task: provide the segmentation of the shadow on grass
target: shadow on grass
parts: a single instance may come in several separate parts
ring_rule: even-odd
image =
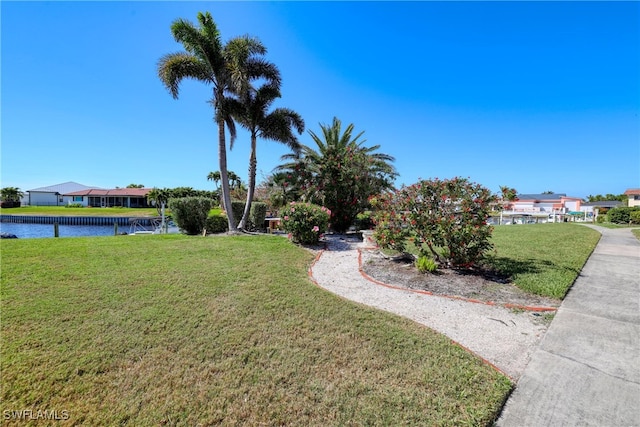
[[[537,261],[533,259],[523,260],[516,260],[504,257],[491,257],[487,259],[486,265],[495,271],[499,275],[511,278],[519,274],[531,274],[540,273],[541,270],[539,266],[540,264],[553,265],[550,261]]]

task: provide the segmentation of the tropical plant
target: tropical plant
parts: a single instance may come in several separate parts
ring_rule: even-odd
[[[452,267],[469,267],[478,263],[492,246],[490,239],[493,228],[487,224],[491,204],[496,202],[496,197],[487,189],[464,178],[455,178],[448,180],[437,179],[423,180],[408,187],[403,187],[395,192],[384,194],[372,200],[376,209],[375,218],[376,226],[374,237],[382,247],[405,253],[407,240],[412,239],[421,256],[432,257],[440,264]]]
[[[293,202],[282,208],[280,213],[281,223],[284,230],[288,232],[291,240],[297,243],[304,244],[315,244],[319,242],[320,237],[327,229],[331,211],[325,207],[309,203],[300,203]]]
[[[266,198],[274,210],[285,205],[290,202],[298,199],[299,198],[295,188],[289,184],[290,180],[286,172],[274,172],[265,179],[261,185],[264,189],[266,194],[265,200]]]
[[[169,206],[174,220],[177,224],[186,234],[193,235],[200,234],[205,228],[207,220],[212,204],[211,199],[203,197],[187,197],[183,198],[173,198],[169,200]]]
[[[215,121],[218,127],[218,144],[219,166],[224,206],[231,206],[231,197],[229,189],[225,132],[225,124],[230,133],[230,147],[232,147],[236,136],[235,124],[227,109],[228,101],[232,95],[247,92],[252,80],[262,78],[269,80],[276,74],[275,66],[263,60],[261,56],[266,53],[266,48],[258,39],[247,36],[233,38],[223,45],[218,28],[209,12],[204,13],[200,12],[197,16],[200,27],[195,27],[191,22],[181,19],[174,21],[170,29],[175,40],[183,45],[185,51],[163,55],[158,64],[158,76],[174,98],[178,98],[180,84],[184,78],[195,79],[213,87],[210,102],[213,106]],[[230,231],[236,230],[233,213],[228,210],[227,215]]]
[[[256,185],[257,161],[257,139],[261,138],[279,142],[286,145],[295,153],[299,153],[300,145],[293,131],[293,127],[300,135],[304,130],[304,122],[300,115],[288,108],[277,108],[269,113],[269,109],[275,100],[281,96],[279,88],[279,79],[273,81],[263,85],[256,90],[251,88],[230,103],[230,111],[235,120],[250,132],[251,143],[248,177],[249,175],[247,198],[241,221],[238,226],[241,230],[247,227]]]
[[[18,202],[24,196],[24,192],[23,192],[17,187],[5,187],[0,190],[0,194],[2,201],[13,202]]]
[[[162,205],[167,206],[169,199],[173,196],[171,190],[167,188],[160,189],[158,188],[153,188],[147,195],[147,200],[149,204],[155,206],[159,216],[161,215]]]
[[[353,136],[354,125],[350,123],[342,133],[341,121],[334,117],[331,125],[321,125],[322,137],[310,130],[309,133],[317,147],[317,151],[307,146],[302,145],[300,155],[293,153],[282,157],[290,162],[277,167],[278,171],[286,172],[292,186],[296,187],[305,201],[321,204],[331,209],[331,228],[337,232],[345,232],[356,219],[356,215],[370,207],[368,198],[393,188],[393,181],[398,174],[391,163],[395,160],[391,155],[374,152],[381,147],[377,145],[370,147],[363,146],[365,141],[360,139],[364,132]]]
[[[241,179],[234,171],[228,170],[227,174],[229,183],[229,189],[231,196],[232,200],[241,198],[246,193],[246,189]],[[210,172],[207,177],[207,180],[214,181],[216,188],[213,194],[217,195],[217,199],[220,199],[219,195],[220,193],[219,183],[221,179],[221,174],[219,170],[214,172]],[[233,214],[235,222],[239,221],[239,218],[235,218],[236,215],[235,210]],[[224,204],[222,204],[222,208],[225,209]]]
[[[125,188],[144,188],[144,185],[142,184],[138,184],[132,183],[126,186],[128,187]]]
[[[420,273],[424,273],[428,272],[432,273],[437,270],[437,263],[431,258],[423,255],[418,257],[415,262],[416,267]]]
[[[215,172],[210,172],[207,176],[207,180],[212,181],[213,181],[216,186],[216,190],[219,190],[219,184],[221,177],[220,171],[213,171]]]

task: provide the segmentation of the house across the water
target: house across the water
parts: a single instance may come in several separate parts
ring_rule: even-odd
[[[149,188],[127,188],[105,189],[97,189],[93,188],[69,193],[65,194],[63,197],[67,203],[81,204],[82,206],[99,207],[115,207],[142,208],[151,206],[147,200],[147,194],[153,189]]]
[[[64,206],[70,204],[79,204],[86,207],[114,207],[118,206],[123,207],[139,208],[152,206],[147,202],[147,194],[153,189],[149,188],[126,188],[106,189],[88,186],[74,182],[63,183],[29,190],[22,201],[22,205],[41,206]]]

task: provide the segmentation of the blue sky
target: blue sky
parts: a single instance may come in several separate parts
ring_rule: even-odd
[[[172,38],[169,27],[174,19],[185,18],[195,22],[198,11],[211,11],[225,40],[244,33],[258,37],[268,48],[267,58],[281,68],[283,97],[275,106],[290,107],[302,115],[309,129],[319,133],[319,123],[330,123],[335,116],[365,133],[366,145],[381,145],[380,151],[394,156],[400,175],[396,184],[412,184],[420,178],[465,176],[497,192],[501,184],[514,187],[521,193],[553,191],[583,198],[590,194],[619,193],[640,185],[640,2],[630,2],[178,2],[0,2],[1,23],[1,185],[27,189],[69,181],[110,188],[138,182],[149,187],[190,186],[199,189],[214,189],[214,184],[205,180],[208,173],[218,169],[216,129],[208,99],[211,90],[199,82],[184,82],[178,101],[172,98],[156,77],[157,60],[164,54],[183,50]],[[274,142],[260,141],[258,148],[259,180],[277,166],[287,150]],[[229,168],[247,180],[249,137],[241,130],[233,150],[228,154]],[[313,144],[306,131],[300,138],[304,144]]]

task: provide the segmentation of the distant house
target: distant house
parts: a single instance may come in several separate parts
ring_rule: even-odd
[[[637,189],[627,189],[624,194],[628,196],[628,205],[629,207],[640,206],[640,189],[635,188]]]
[[[581,204],[581,211],[586,213],[587,217],[591,218],[596,217],[600,214],[604,214],[610,209],[622,206],[624,202],[618,201],[599,201],[595,202],[586,202]]]
[[[150,206],[147,200],[147,195],[153,189],[149,188],[131,188],[101,189],[95,188],[66,193],[62,196],[65,203],[78,203],[84,206],[97,207],[118,207],[141,208]]]
[[[23,200],[25,204],[36,206],[61,206],[66,204],[66,200],[64,199],[64,195],[73,192],[92,189],[97,187],[92,187],[73,182],[68,182],[59,184],[27,190],[27,194]]]
[[[516,212],[533,213],[562,214],[566,214],[570,212],[579,212],[582,202],[582,198],[572,197],[568,197],[566,194],[555,193],[551,194],[518,194],[516,201],[510,203],[509,208]]]

